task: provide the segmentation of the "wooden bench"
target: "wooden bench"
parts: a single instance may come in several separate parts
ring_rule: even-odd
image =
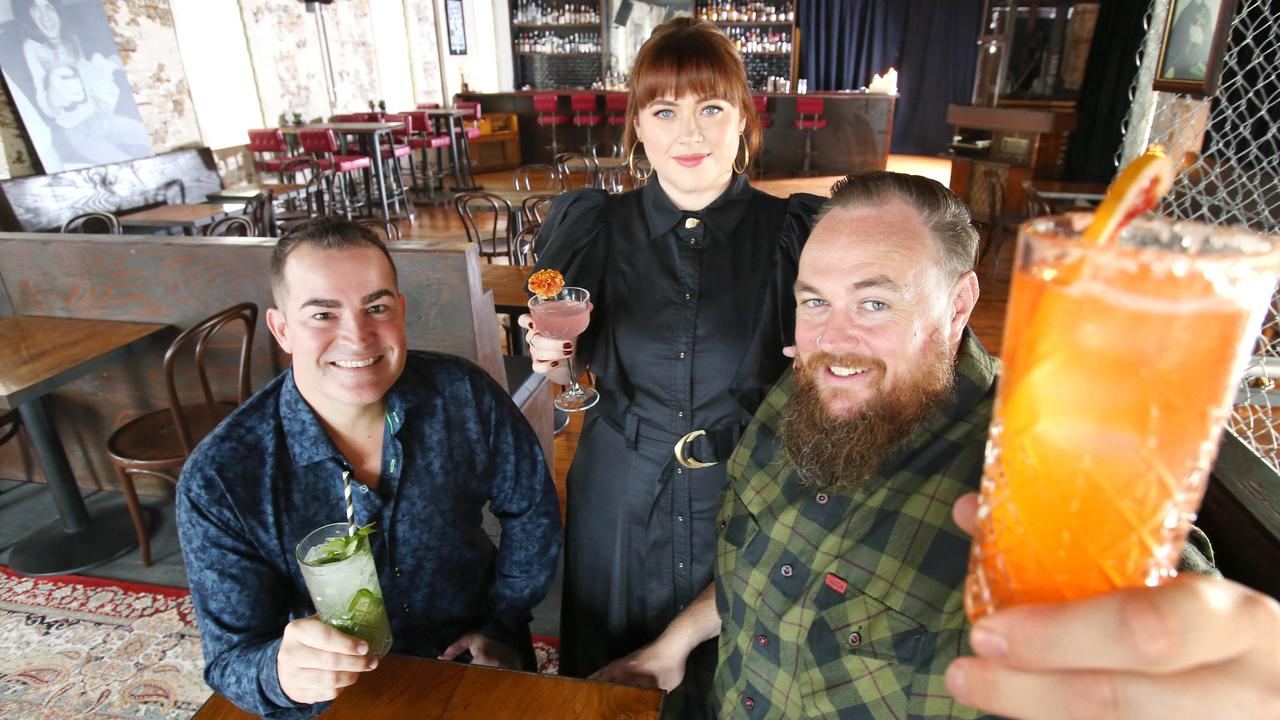
[[[36,175],[0,181],[0,231],[34,231],[58,230],[64,222],[81,213],[93,211],[120,213],[166,203],[203,203],[208,194],[223,189],[211,151],[204,147],[173,151],[146,158],[45,175]]]
[[[258,303],[261,313],[253,347],[252,386],[257,389],[288,366],[265,325],[265,309],[272,305],[268,261],[276,240],[253,238],[174,238],[162,236],[65,235],[54,233],[0,233],[0,315],[26,315],[161,322],[175,326],[172,333],[163,333],[94,374],[53,393],[52,413],[81,487],[116,489],[116,480],[105,453],[105,440],[117,426],[145,412],[167,406],[161,366],[165,349],[179,331],[218,310],[246,300]],[[540,376],[531,374],[509,388],[492,301],[482,289],[476,247],[446,248],[408,240],[392,247],[408,309],[406,332],[410,348],[447,352],[475,361],[518,399],[552,461],[551,385]],[[21,480],[40,479],[24,441],[0,445],[0,477]],[[226,394],[233,388],[237,344],[229,343],[210,352],[215,388]],[[140,492],[159,494],[172,492],[160,482],[139,484]],[[199,397],[197,387],[179,388],[192,399]]]

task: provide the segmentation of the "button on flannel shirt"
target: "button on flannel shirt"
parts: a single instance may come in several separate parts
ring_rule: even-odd
[[[716,596],[722,623],[715,693],[721,717],[801,718],[973,718],[980,712],[956,703],[947,694],[942,677],[951,660],[970,652],[961,596],[971,539],[951,521],[951,508],[958,496],[978,489],[999,361],[991,358],[972,334],[967,331],[956,363],[953,399],[914,430],[901,450],[866,488],[850,493],[804,485],[776,441],[780,413],[795,389],[792,374],[786,373],[763,403],[728,464],[731,491],[725,493],[717,551]]]

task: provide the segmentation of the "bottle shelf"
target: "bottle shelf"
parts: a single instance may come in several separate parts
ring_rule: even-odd
[[[565,30],[600,29],[600,23],[596,23],[549,24],[535,24],[513,23],[512,26],[515,29],[530,30]]]

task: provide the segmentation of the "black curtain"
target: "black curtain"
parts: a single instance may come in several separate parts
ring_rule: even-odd
[[[1101,2],[1077,108],[1078,125],[1069,142],[1065,158],[1063,177],[1067,180],[1104,183],[1110,181],[1116,171],[1113,160],[1123,140],[1121,129],[1132,104],[1127,94],[1137,72],[1136,55],[1147,34],[1142,21],[1148,8],[1146,2]]]
[[[945,119],[947,104],[969,102],[977,57],[977,41],[981,24],[982,0],[800,0],[797,4],[800,45],[799,77],[807,78],[810,90],[858,89],[868,84],[873,74],[885,72],[891,66],[898,69],[900,96],[896,105],[891,152],[930,155],[946,152],[954,131]]]

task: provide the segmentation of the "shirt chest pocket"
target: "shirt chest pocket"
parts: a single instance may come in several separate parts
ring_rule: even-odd
[[[817,612],[809,628],[806,642],[810,674],[810,691],[820,695],[825,693],[837,708],[858,707],[875,698],[882,698],[891,706],[905,708],[909,698],[912,679],[925,651],[927,631],[925,627],[873,597],[858,592],[853,586],[834,574],[827,574],[815,594],[813,604]]]

